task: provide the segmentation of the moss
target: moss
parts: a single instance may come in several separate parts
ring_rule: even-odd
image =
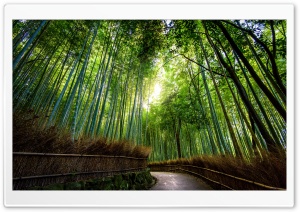
[[[63,190],[81,190],[82,186],[82,183],[80,182],[72,182],[70,183],[66,183],[65,185],[65,189]]]
[[[120,188],[120,190],[128,190],[129,186],[129,183],[125,180],[124,179],[121,183]]]
[[[142,172],[135,172],[117,175],[110,177],[98,178],[85,181],[74,182],[70,182],[62,184],[54,184],[42,187],[33,187],[29,190],[147,190],[153,185],[154,179],[150,173],[149,169]]]
[[[122,175],[115,175],[113,179],[113,183],[115,188],[117,189],[121,187],[122,182],[123,178],[122,180]]]
[[[122,174],[122,178],[127,181],[131,180],[130,179],[129,174]]]
[[[106,178],[108,179],[105,179],[102,183],[100,187],[94,187],[93,191],[94,190],[114,190],[115,187],[111,178]]]
[[[65,185],[63,184],[52,184],[47,186],[41,187],[37,186],[29,188],[29,190],[65,190],[64,187],[65,189]]]
[[[150,173],[149,171],[149,174],[146,174],[145,179],[146,179],[146,183],[149,184],[151,184],[153,182],[153,178]]]
[[[133,182],[137,181],[136,180],[136,173],[132,173],[129,177],[130,177],[130,181]]]

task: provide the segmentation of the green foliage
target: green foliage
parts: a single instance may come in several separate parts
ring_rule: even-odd
[[[13,105],[14,113],[28,111],[32,111],[39,116],[38,125],[41,129],[48,129],[55,125],[60,133],[71,133],[74,142],[86,137],[96,138],[104,137],[109,141],[126,139],[138,144],[152,146],[151,160],[175,159],[179,154],[179,148],[183,157],[188,157],[201,154],[228,154],[233,155],[238,146],[246,158],[259,156],[264,149],[274,145],[285,150],[286,140],[284,111],[286,107],[286,20],[204,20],[88,20],[55,20],[46,22],[34,20],[14,20],[13,25]],[[162,87],[160,94],[154,97],[156,83]],[[128,188],[127,184],[121,180],[116,182],[121,188]],[[237,137],[237,144],[231,140]]]
[[[149,168],[145,171],[128,173],[115,175],[111,177],[107,177],[92,179],[85,181],[74,182],[70,182],[59,184],[55,184],[49,185],[42,187],[33,187],[28,190],[147,190],[154,184],[154,180],[150,173]]]

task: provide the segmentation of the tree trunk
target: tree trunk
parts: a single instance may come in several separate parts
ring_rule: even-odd
[[[259,76],[257,75],[255,71],[236,44],[226,29],[222,24],[222,23],[218,21],[214,21],[215,24],[219,27],[230,44],[233,50],[235,51],[242,61],[253,78],[258,85],[265,94],[272,104],[276,109],[285,121],[286,121],[286,112],[285,110],[264,84],[261,80]]]
[[[225,117],[225,118],[229,131],[233,144],[236,155],[236,157],[241,158],[242,160],[243,155],[239,145],[236,137],[232,126],[230,121],[221,96],[218,86],[217,86],[215,78],[211,70],[211,69],[206,51],[205,50],[200,36],[200,41],[202,50],[203,50],[206,62],[209,70],[210,70],[210,74],[216,91],[219,101],[221,105],[222,110]],[[212,45],[212,42],[210,38],[206,27],[205,24],[203,24],[205,31],[206,36],[210,44]]]
[[[235,25],[235,24],[230,23],[230,24],[239,29],[245,31],[259,44],[263,47],[267,54],[271,62],[273,74],[275,79],[277,82],[283,93],[286,94],[286,88],[283,84],[280,77],[276,63],[275,59],[275,55],[273,55],[267,45],[259,39],[256,36],[253,32],[240,27]],[[228,23],[230,22],[225,22]]]
[[[175,136],[177,148],[178,156],[178,158],[181,158],[182,157],[181,152],[180,136],[181,123],[181,119],[179,118],[177,127],[176,125],[176,120],[174,124],[175,126]]]
[[[235,84],[236,87],[248,111],[251,115],[257,125],[257,126],[260,131],[263,138],[264,138],[267,145],[269,151],[272,152],[276,151],[275,143],[273,139],[267,130],[257,114],[253,106],[249,100],[247,96],[246,92],[235,72],[224,60],[221,54],[216,47],[214,50],[223,66],[224,66],[230,75]],[[227,33],[229,36],[228,32]]]
[[[43,20],[38,28],[27,42],[26,44],[21,51],[16,57],[13,61],[13,70],[14,70],[19,62],[23,56],[25,52],[29,47],[35,39],[41,30],[42,30],[42,32],[47,28],[43,26],[48,22],[49,23],[48,21],[44,20]]]

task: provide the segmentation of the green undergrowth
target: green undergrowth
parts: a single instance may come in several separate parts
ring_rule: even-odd
[[[58,184],[54,184],[42,187],[34,187],[29,190],[147,190],[152,187],[155,181],[153,177],[152,177],[150,173],[150,168],[145,171],[139,172],[134,172],[106,177],[88,180],[87,181],[71,182]]]

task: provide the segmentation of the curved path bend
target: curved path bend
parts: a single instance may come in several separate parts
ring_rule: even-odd
[[[191,175],[186,174],[182,173],[164,172],[151,172],[151,175],[154,176],[157,180],[156,184],[149,190],[213,190],[212,188],[203,181],[202,180]]]

